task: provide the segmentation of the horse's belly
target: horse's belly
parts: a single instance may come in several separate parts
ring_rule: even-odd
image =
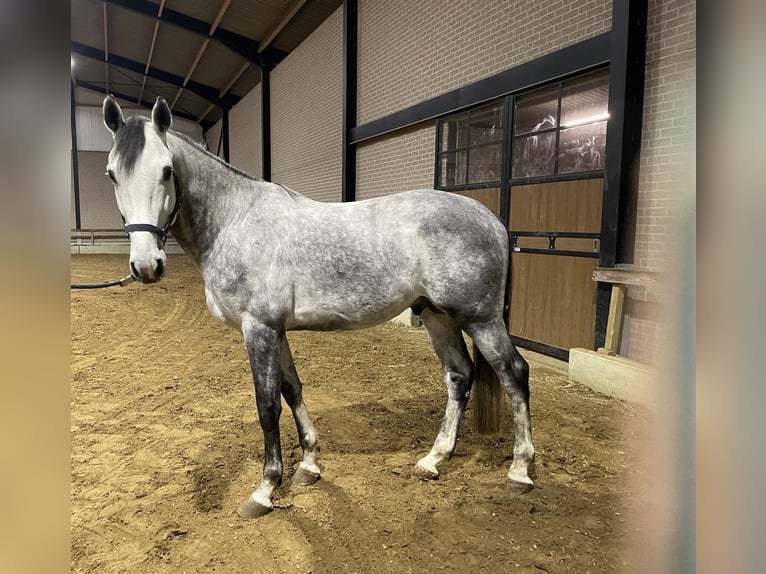
[[[238,330],[241,330],[241,324],[238,318],[225,312],[210,289],[206,287],[205,291],[206,297],[206,303],[211,313],[214,317],[228,326]]]
[[[286,325],[287,330],[351,330],[372,327],[395,317],[410,306],[415,298],[412,297],[403,297],[395,301],[379,302],[364,304],[359,304],[353,300],[332,304],[310,304],[296,305],[294,311],[288,319]]]

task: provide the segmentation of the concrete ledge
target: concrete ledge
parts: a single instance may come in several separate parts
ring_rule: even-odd
[[[569,355],[569,378],[605,395],[640,404],[650,408],[656,408],[656,393],[650,393],[650,385],[654,374],[652,369],[640,363],[621,357],[612,356],[581,348],[572,348]]]
[[[409,327],[417,327],[421,325],[420,318],[414,314],[409,307],[397,316],[390,320],[390,322],[400,323]]]

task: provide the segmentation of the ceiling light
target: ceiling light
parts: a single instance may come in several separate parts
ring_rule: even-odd
[[[567,128],[596,122],[606,120],[609,118],[609,112],[603,113],[591,116],[575,119],[562,124],[562,128]]]

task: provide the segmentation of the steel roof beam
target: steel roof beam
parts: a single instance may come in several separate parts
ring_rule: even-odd
[[[110,94],[132,105],[136,104],[135,97],[112,91],[107,91],[104,87],[81,80],[76,80],[74,86],[101,93],[105,95]],[[172,111],[173,115],[183,119],[187,119],[200,124],[205,131],[214,124],[208,121],[199,121],[192,115],[184,112]],[[151,110],[155,102],[140,100],[137,104]]]
[[[188,83],[200,61],[211,39],[230,4],[231,0],[223,0],[218,13],[212,24],[208,33],[209,37],[204,39],[184,79],[183,86],[178,90],[176,95],[170,105],[171,110],[174,108],[183,91],[184,88]]]
[[[293,4],[288,8],[281,18],[270,31],[266,35],[257,52],[261,53],[265,51],[271,43],[282,30],[292,19],[298,11],[302,8],[306,1],[307,0],[294,0]]]
[[[102,7],[103,9],[103,21],[104,43],[104,51],[108,58],[105,61],[105,73],[106,85],[107,91],[109,88],[109,70],[108,55],[109,51],[108,44],[108,23],[107,4],[103,3]]]
[[[73,41],[71,45],[74,52],[93,59],[106,62],[117,67],[121,67],[133,72],[166,82],[177,87],[184,87],[184,77],[153,67],[146,68],[145,64],[114,54],[105,54],[102,50]],[[218,89],[189,79],[185,87],[203,99],[223,109],[229,109],[242,98],[231,94],[220,97]]]
[[[150,67],[151,62],[158,34],[159,25],[159,21],[155,21],[153,36],[149,52],[146,63],[141,89],[139,93],[138,100],[140,102],[142,97],[145,85],[146,79],[146,75]],[[161,0],[158,10],[157,15],[160,17],[164,8],[165,0]]]
[[[284,51],[269,47],[259,54],[260,43],[247,37],[218,27],[213,34],[209,35],[211,25],[207,22],[170,9],[165,9],[161,15],[157,15],[157,5],[147,0],[105,0],[110,3],[142,14],[155,20],[176,26],[193,33],[211,38],[224,45],[247,59],[259,67],[273,67],[288,55]]]

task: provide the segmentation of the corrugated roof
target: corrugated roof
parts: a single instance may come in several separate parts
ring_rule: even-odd
[[[259,58],[265,57],[271,61],[278,61],[299,44],[342,4],[342,0],[308,0],[271,41],[262,55],[258,54],[255,42],[263,42],[288,13],[295,0],[230,0],[218,26],[219,32],[211,38],[208,32],[227,0],[165,0],[162,16],[158,18],[160,0],[71,0],[71,21],[72,59],[76,63],[71,75],[79,87],[75,91],[76,104],[92,106],[94,101],[101,101],[107,90],[127,99],[127,103],[135,104],[140,93],[143,105],[150,106],[158,95],[175,104],[173,112],[201,120],[204,129],[220,119],[223,107],[230,107],[260,83]],[[188,75],[190,81],[176,101],[178,87]],[[109,66],[104,65],[106,40],[110,57]],[[233,39],[237,46],[225,46],[221,39]],[[148,75],[143,76],[148,62],[151,67]],[[242,69],[249,60],[251,65],[243,74]],[[106,31],[104,24],[104,6],[106,6]],[[155,40],[155,25],[159,23]],[[200,52],[207,39],[207,46]],[[247,51],[247,58],[240,52]]]

